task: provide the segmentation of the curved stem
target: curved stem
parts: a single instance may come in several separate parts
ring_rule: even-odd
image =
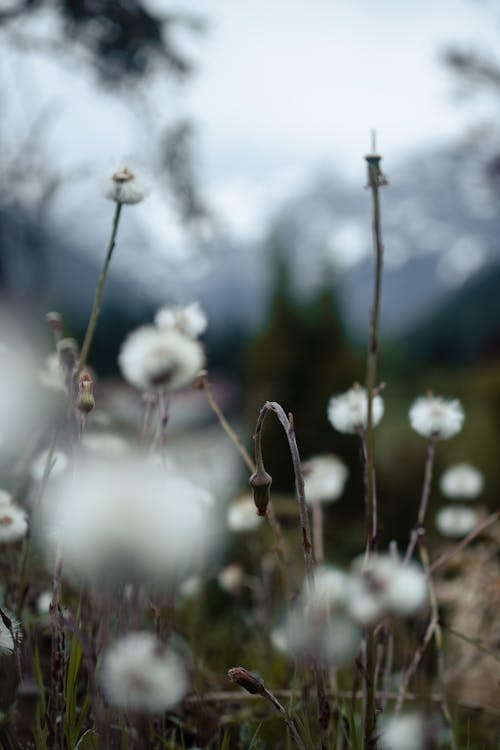
[[[93,307],[89,321],[81,351],[78,367],[78,373],[81,372],[86,362],[100,311],[103,291],[112,255],[116,242],[116,238],[121,210],[123,204],[117,202],[114,215],[111,235],[104,264],[98,283],[96,290]]]
[[[403,561],[407,563],[411,558],[420,537],[423,531],[423,525],[425,520],[430,492],[432,480],[436,444],[435,439],[431,437],[428,443],[423,485],[421,498],[418,513],[416,525],[412,532],[409,544]]]

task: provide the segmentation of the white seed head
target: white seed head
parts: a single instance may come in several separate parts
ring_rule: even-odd
[[[100,674],[100,680],[103,691],[109,703],[126,711],[154,713],[162,712],[179,702],[187,691],[187,674],[182,661],[177,654],[169,650],[152,633],[140,631],[131,633],[114,642],[104,654]]]
[[[478,522],[478,516],[475,511],[467,507],[459,505],[449,505],[442,508],[438,513],[436,517],[436,525],[438,529],[444,536],[452,538],[459,538],[465,536],[477,526]]]
[[[81,441],[82,448],[86,451],[97,456],[104,457],[119,457],[131,450],[129,443],[120,435],[110,432],[92,432],[86,431],[83,435]]]
[[[11,505],[13,501],[13,497],[11,493],[6,490],[2,489],[0,489],[0,508],[2,508],[6,506]]]
[[[304,484],[306,500],[311,504],[318,502],[332,502],[338,499],[342,494],[348,475],[348,470],[344,463],[336,456],[332,454],[312,458],[303,464]]]
[[[363,624],[372,624],[385,615],[390,614],[405,616],[413,614],[424,604],[428,595],[428,589],[424,571],[415,563],[404,563],[393,559],[390,555],[376,554],[367,559],[359,558],[353,563],[353,574],[349,581],[347,589],[346,606],[354,619]]]
[[[331,617],[323,613],[311,610],[305,611],[298,607],[289,616],[287,622],[286,636],[291,652],[298,656],[317,659],[323,663],[331,665],[341,665],[350,661],[358,651],[361,643],[361,630],[344,612],[337,612]]]
[[[232,502],[229,506],[227,512],[227,523],[230,530],[237,533],[252,531],[256,530],[262,522],[263,518],[257,514],[257,510],[252,495],[245,495]]]
[[[316,569],[315,574],[314,588],[312,592],[304,592],[306,604],[306,607],[315,611],[322,611],[326,613],[330,613],[335,610],[344,605],[348,580],[347,574],[331,566],[321,566]]]
[[[41,385],[48,390],[59,393],[66,393],[67,389],[65,372],[60,360],[59,353],[55,352],[46,357],[44,367],[38,371],[37,376]]]
[[[141,202],[149,193],[149,188],[141,178],[130,167],[124,166],[112,174],[112,175],[106,182],[104,188],[104,193],[105,197],[118,203],[131,205]]]
[[[337,431],[344,433],[354,433],[361,429],[365,429],[367,425],[367,397],[366,390],[359,385],[355,385],[343,394],[335,395],[330,398],[327,409],[327,415],[330,422]],[[372,401],[372,418],[373,426],[376,426],[380,421],[384,412],[384,405],[383,400],[380,395],[375,395]]]
[[[0,507],[0,544],[6,544],[18,541],[26,536],[28,528],[27,520],[25,512],[14,504],[4,505]]]
[[[51,493],[47,492],[43,502],[38,531],[48,556],[52,559],[57,549],[63,556],[65,574],[102,585],[115,583],[175,581],[186,577],[199,559],[201,549],[207,560],[217,541],[213,512],[206,502],[207,491],[196,486],[182,476],[154,469],[146,461],[127,456],[120,460],[83,462],[77,466],[75,476],[65,477]]]
[[[49,613],[50,607],[52,601],[53,595],[51,591],[47,590],[41,592],[38,596],[36,602],[36,608],[38,613],[42,615]]]
[[[396,716],[392,717],[384,722],[380,736],[380,745],[383,750],[424,750],[425,746],[425,740],[424,723],[422,717],[416,714],[407,714],[409,715]]]
[[[207,329],[207,320],[206,316],[198,302],[194,302],[186,306],[168,307],[160,308],[157,312],[155,318],[155,323],[159,328],[166,329],[175,329],[184,334],[194,339],[198,338]]]
[[[232,563],[220,570],[217,576],[217,581],[221,589],[231,594],[239,592],[244,584],[245,578],[245,572],[242,566],[236,563]]]
[[[446,496],[451,498],[468,499],[474,499],[482,492],[484,485],[484,474],[467,462],[463,462],[455,465],[446,470],[442,475],[440,479],[440,486],[442,493]]]
[[[424,437],[444,440],[452,437],[458,433],[462,428],[465,416],[460,402],[456,399],[448,399],[437,396],[424,396],[416,399],[410,408],[409,415],[411,426],[416,432]]]
[[[130,334],[123,344],[118,358],[118,362],[124,378],[132,385],[140,390],[147,390],[160,387],[171,391],[184,387],[193,381],[204,365],[204,353],[200,343],[176,330],[162,330],[153,325],[148,325],[137,329]]]
[[[59,450],[54,450],[49,465],[49,474],[51,478],[59,477],[64,473],[68,465],[68,459],[66,454]],[[30,476],[36,481],[41,481],[47,468],[47,462],[49,458],[49,451],[45,449],[33,462],[30,469]]]

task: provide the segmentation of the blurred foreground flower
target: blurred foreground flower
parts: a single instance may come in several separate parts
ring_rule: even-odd
[[[118,360],[124,378],[131,384],[142,391],[154,388],[164,388],[169,391],[176,390],[185,386],[194,380],[204,364],[204,355],[202,347],[198,342],[174,329],[160,329],[153,325],[145,325],[131,332],[122,346]]]
[[[344,463],[336,456],[331,454],[311,458],[303,464],[303,469],[306,501],[311,504],[318,502],[332,502],[338,499],[342,494],[348,475],[348,470]]]
[[[145,631],[133,632],[114,642],[104,655],[100,675],[100,681],[105,695],[109,703],[122,709],[136,712],[159,713],[176,704],[185,695],[187,688],[187,677],[185,668],[179,656],[170,650],[151,633]]]
[[[25,537],[27,533],[28,526],[25,511],[13,504],[8,505],[3,505],[0,509],[0,544],[5,544],[17,541]]]
[[[449,505],[442,508],[438,513],[436,517],[436,525],[438,529],[444,536],[452,538],[459,538],[465,536],[477,526],[478,522],[478,517],[475,511],[467,507],[459,505]]]
[[[367,427],[367,397],[366,390],[358,384],[356,384],[343,394],[336,395],[331,397],[328,404],[327,411],[328,418],[333,427],[339,432],[351,434]],[[380,395],[374,395],[372,402],[372,415],[373,425],[376,426],[380,421],[384,412],[384,405],[383,400]]]
[[[366,625],[376,622],[386,615],[408,616],[414,614],[426,601],[428,594],[427,582],[423,570],[415,563],[404,563],[384,554],[375,554],[366,559],[361,557],[354,561],[352,574],[348,583],[346,604],[351,615],[357,622]]]
[[[436,396],[429,395],[416,399],[410,408],[409,415],[411,426],[416,432],[424,437],[444,440],[455,436],[462,428],[465,416],[463,409],[459,401]]]
[[[141,202],[149,193],[149,188],[144,182],[131,168],[125,166],[115,171],[107,181],[104,188],[104,193],[105,197],[118,203],[131,205]]]
[[[442,493],[446,496],[451,498],[470,499],[476,498],[482,491],[484,484],[484,478],[483,474],[469,463],[464,462],[455,465],[446,470],[442,475],[440,479],[440,486]]]
[[[75,475],[61,480],[51,497],[49,492],[44,499],[38,533],[48,556],[62,555],[65,572],[99,584],[175,580],[186,575],[203,553],[205,561],[217,538],[210,494],[181,476],[154,469],[143,460],[127,458],[122,460],[84,463],[78,466]]]
[[[194,339],[198,338],[207,328],[207,320],[206,316],[198,302],[194,302],[186,306],[167,307],[160,308],[157,312],[155,318],[155,323],[158,328],[169,330],[174,329],[187,336]]]
[[[410,714],[406,715],[393,717],[385,721],[383,725],[380,737],[380,745],[383,750],[423,750],[428,747],[425,743],[424,723],[422,717],[417,714]]]

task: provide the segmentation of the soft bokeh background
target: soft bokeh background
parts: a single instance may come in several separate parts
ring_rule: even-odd
[[[0,278],[3,302],[36,338],[40,360],[52,345],[42,314],[54,308],[63,315],[67,333],[81,340],[110,229],[112,207],[101,194],[102,180],[125,159],[145,173],[153,190],[140,206],[125,209],[91,361],[100,379],[101,402],[122,420],[124,407],[116,388],[116,354],[128,330],[151,317],[158,305],[200,300],[210,317],[206,340],[211,374],[219,396],[248,444],[261,401],[275,399],[294,412],[303,458],[325,451],[337,451],[352,469],[346,497],[329,511],[332,527],[345,526],[346,533],[331,536],[328,552],[346,558],[359,550],[363,534],[362,490],[356,441],[334,434],[324,416],[328,396],[365,377],[363,360],[371,296],[372,269],[369,195],[363,188],[372,128],[391,184],[383,193],[383,225],[386,248],[380,377],[386,384],[386,412],[377,443],[384,540],[404,538],[415,514],[424,457],[424,441],[410,433],[406,414],[412,398],[427,389],[461,398],[468,416],[463,434],[438,451],[438,472],[453,461],[470,460],[487,474],[484,502],[494,508],[500,487],[497,446],[500,411],[499,205],[500,195],[500,64],[497,52],[500,18],[494,3],[453,0],[402,3],[395,0],[279,3],[194,0],[187,2],[104,0],[4,0],[0,8],[0,158]],[[213,445],[212,427],[198,395],[184,395],[171,424],[181,444],[196,426],[199,446]],[[276,490],[286,493],[293,486],[284,440],[270,429],[267,455]],[[441,501],[437,490],[432,499],[432,513]]]

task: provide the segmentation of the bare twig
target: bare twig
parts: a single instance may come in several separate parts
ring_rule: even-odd
[[[431,564],[428,571],[432,574],[434,573],[445,565],[457,554],[479,535],[489,527],[500,520],[500,510],[497,510],[489,516],[480,524],[457,544],[452,548],[444,553]]]
[[[435,453],[435,438],[430,437],[427,447],[427,454],[424,475],[424,479],[416,526],[412,531],[410,541],[404,559],[405,564],[410,561],[420,536],[422,533],[429,499],[432,480],[433,469]]]

